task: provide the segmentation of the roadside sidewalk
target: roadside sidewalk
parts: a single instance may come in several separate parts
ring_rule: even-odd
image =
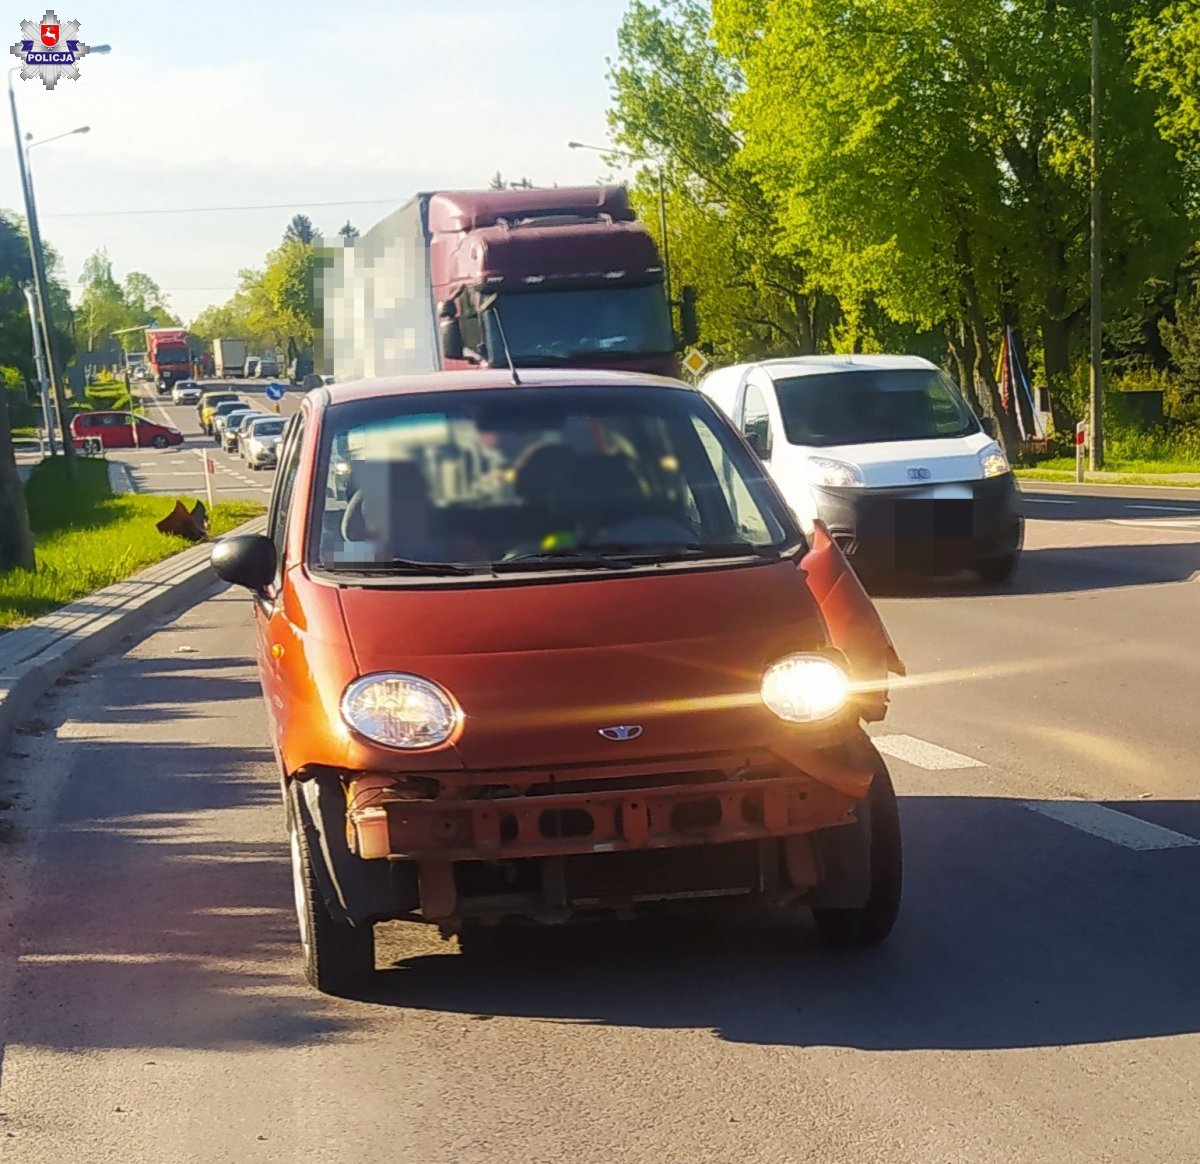
[[[190,548],[130,578],[103,589],[23,627],[0,634],[0,771],[4,770],[7,738],[52,686],[71,671],[87,665],[123,641],[149,632],[157,621],[224,588],[210,566],[211,542]],[[231,533],[264,532],[266,519],[259,516]]]

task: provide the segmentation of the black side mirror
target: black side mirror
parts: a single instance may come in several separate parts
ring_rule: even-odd
[[[439,327],[441,354],[444,359],[461,360],[464,356],[461,328],[454,303],[450,301],[439,302],[437,311]]]
[[[274,581],[277,567],[276,549],[272,540],[261,534],[244,534],[224,537],[215,544],[211,553],[211,560],[214,570],[222,580],[237,585],[243,586],[257,593],[263,593]]]
[[[767,460],[769,456],[769,451],[767,447],[766,441],[762,433],[757,431],[749,431],[744,434],[746,441],[757,456],[762,460]]]
[[[988,416],[978,418],[982,430],[986,435],[992,439],[996,439],[997,435],[997,428],[995,418]]]
[[[680,312],[680,338],[683,346],[691,346],[699,341],[699,328],[696,304],[697,296],[697,289],[692,286],[685,286],[681,289]]]

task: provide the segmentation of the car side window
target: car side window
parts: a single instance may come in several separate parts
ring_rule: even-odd
[[[288,520],[295,483],[298,472],[304,427],[303,413],[297,413],[291,423],[283,441],[283,448],[268,517],[268,535],[275,544],[278,560],[282,566]]]
[[[759,387],[753,383],[748,383],[741,408],[739,427],[763,459],[769,458],[772,450],[772,432],[769,412],[765,396]]]

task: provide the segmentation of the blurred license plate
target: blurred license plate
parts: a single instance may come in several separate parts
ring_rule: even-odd
[[[953,501],[972,501],[973,494],[969,485],[961,484],[940,484],[921,491],[920,496],[923,499]]]

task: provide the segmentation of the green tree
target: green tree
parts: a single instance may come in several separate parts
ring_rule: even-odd
[[[348,244],[360,236],[359,230],[354,227],[348,219],[343,226],[339,229],[338,235],[344,239]]]
[[[695,0],[671,0],[661,5],[632,0],[618,31],[618,55],[609,72],[613,103],[608,116],[615,140],[632,153],[661,160],[670,194],[668,224],[673,283],[698,287],[702,337],[711,351],[730,359],[828,349],[837,306],[809,275],[804,253],[776,249],[779,223],[757,177],[746,164],[740,137],[731,126],[733,99],[744,87],[744,77],[713,41],[707,5]],[[656,177],[644,171],[633,193],[640,214],[658,235]]]
[[[0,364],[17,368],[20,376],[31,375],[31,334],[23,287],[33,279],[27,241],[16,219],[0,212]],[[11,394],[6,383],[0,386],[0,571],[16,568],[34,569],[34,551],[23,487],[17,470],[12,442],[9,405]]]
[[[1159,11],[1141,18],[1134,27],[1133,39],[1140,68],[1139,79],[1163,99],[1159,108],[1159,125],[1165,137],[1190,154],[1200,142],[1200,4],[1195,0],[1180,0],[1168,4]]]
[[[80,279],[83,289],[80,297],[79,320],[87,350],[94,350],[115,333],[132,324],[121,287],[114,278],[112,264],[104,248],[92,254],[84,263]]]
[[[744,135],[747,158],[780,211],[783,246],[814,255],[848,312],[873,299],[897,322],[944,329],[963,376],[980,384],[1011,445],[1016,434],[1012,418],[999,407],[992,348],[1001,321],[1037,329],[1046,380],[1060,385],[1069,372],[1071,349],[1087,320],[1088,5],[1037,0],[862,0],[850,6],[839,0],[714,0],[717,41],[745,72],[746,88],[736,101],[736,126]],[[1105,183],[1107,308],[1115,312],[1135,298],[1148,277],[1173,270],[1188,242],[1184,172],[1155,130],[1152,98],[1137,86],[1135,66],[1124,46],[1145,0],[1114,0],[1106,6]]]
[[[297,214],[290,221],[283,237],[284,243],[295,242],[310,245],[316,241],[319,233],[308,216],[303,214]]]

